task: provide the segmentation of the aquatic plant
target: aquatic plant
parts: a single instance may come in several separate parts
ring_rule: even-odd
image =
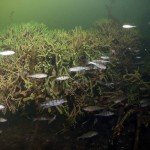
[[[5,50],[11,49],[15,51],[15,55],[9,57],[1,56],[0,59],[0,102],[6,105],[6,106],[10,111],[14,112],[19,108],[23,108],[32,101],[38,106],[42,101],[53,99],[64,98],[68,101],[67,105],[60,107],[55,107],[61,114],[65,114],[70,122],[75,122],[77,117],[83,114],[82,108],[89,105],[95,105],[95,100],[97,106],[103,106],[109,109],[116,109],[115,99],[128,95],[126,103],[136,103],[139,98],[139,94],[137,95],[138,90],[140,86],[139,83],[145,86],[145,85],[141,78],[140,73],[131,71],[132,67],[135,67],[132,58],[136,49],[140,48],[140,38],[136,30],[128,31],[121,28],[121,25],[113,20],[106,20],[102,22],[97,22],[93,28],[89,30],[83,30],[81,26],[69,31],[61,30],[50,30],[43,24],[36,24],[30,23],[12,26],[4,33],[0,35],[1,42],[0,45],[0,49]],[[69,72],[69,68],[81,65],[86,66],[89,61],[100,59],[101,55],[106,55],[110,57],[110,62],[107,66],[107,70],[102,71],[100,70],[92,70],[81,73],[73,73]],[[46,73],[49,77],[42,79],[32,79],[27,76],[36,73]],[[56,77],[67,75],[69,79],[65,81],[57,81]],[[55,113],[56,109],[52,109],[49,113]]]

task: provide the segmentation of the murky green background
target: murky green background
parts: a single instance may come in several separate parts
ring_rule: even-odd
[[[150,33],[150,1],[148,0],[0,0],[0,28],[3,28],[9,24],[16,23],[33,21],[40,22],[44,23],[50,27],[55,28],[62,28],[69,29],[78,26],[89,27],[94,21],[98,19],[107,18],[110,10],[113,16],[119,20],[123,23],[132,23],[139,26],[143,34],[147,37]]]
[[[81,26],[84,28],[89,28],[97,20],[103,19],[111,17],[121,22],[122,24],[127,23],[135,25],[139,28],[142,35],[149,41],[150,39],[150,0],[0,0],[0,30],[14,23],[38,22],[46,24],[50,28],[59,28],[70,29],[76,26]],[[32,149],[45,149],[50,146],[53,150],[62,148],[63,149],[67,148],[70,149],[85,149],[89,148],[89,143],[76,140],[76,139],[82,132],[86,132],[86,127],[84,126],[80,129],[72,129],[64,135],[56,135],[58,128],[62,127],[61,120],[58,118],[54,124],[48,125],[44,123],[42,124],[33,122],[31,118],[20,120],[20,118],[14,118],[12,116],[8,117],[9,122],[5,126],[1,126],[0,130],[3,130],[3,136],[0,135],[1,147],[0,149]],[[107,127],[108,122],[102,125],[106,127],[106,131],[99,127],[100,124],[102,124],[100,119],[95,128],[99,132],[99,136],[94,139],[90,143],[90,147],[97,147],[96,143],[103,143],[99,145],[104,145],[106,150],[108,145],[109,137],[112,127]],[[131,141],[128,145],[133,143],[132,138],[133,140],[132,134],[134,137],[134,132],[131,126],[132,131],[129,135],[127,133],[127,139]],[[93,128],[93,120],[87,123],[90,123],[89,128]],[[142,141],[149,141],[149,134],[148,138]],[[147,144],[141,144],[143,148]],[[21,129],[24,127],[24,130]],[[147,60],[149,61],[149,57]]]

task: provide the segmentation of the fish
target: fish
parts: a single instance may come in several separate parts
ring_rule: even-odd
[[[116,55],[116,50],[112,49],[110,51],[112,55]]]
[[[4,131],[0,130],[0,134]]]
[[[111,62],[107,60],[101,60],[101,63],[106,64]]]
[[[140,52],[140,50],[136,49],[138,50],[134,50],[134,54],[135,52],[136,54]]]
[[[93,60],[92,62],[96,63],[100,63],[105,64],[109,63],[111,61],[105,60]]]
[[[137,56],[136,59],[141,59],[141,57],[139,56]]]
[[[15,54],[15,52],[11,50],[5,50],[7,51],[2,51],[1,50],[0,55],[7,56],[7,55],[11,55]]]
[[[103,64],[101,64],[93,62],[90,62],[87,64],[92,65],[93,65],[97,68],[102,69],[100,70],[105,70],[106,68],[107,67]]]
[[[101,56],[101,59],[108,60],[110,58],[107,56]]]
[[[136,66],[140,65],[144,65],[144,61],[140,61],[142,62],[138,62],[134,64]]]
[[[108,111],[104,111],[98,114],[95,114],[95,116],[99,116],[106,117],[113,116],[114,114],[114,112]]]
[[[95,117],[93,124],[94,125],[96,125],[98,123],[98,119],[96,118]]]
[[[58,106],[62,104],[67,102],[67,100],[61,99],[59,100],[51,100],[47,102],[42,103],[41,102],[40,107],[46,108],[49,108],[54,106]]]
[[[106,87],[110,88],[114,88],[114,85],[116,85],[112,82],[108,83],[107,81],[107,83],[101,82],[100,84]]]
[[[67,76],[60,76],[62,77],[57,77],[56,80],[59,81],[63,81],[69,79],[69,77]]]
[[[0,118],[0,123],[6,122],[7,120],[8,119],[2,118]]]
[[[39,74],[28,75],[28,77],[33,78],[42,79],[40,78],[45,78],[49,75],[43,73],[39,73]]]
[[[52,123],[56,118],[56,115],[55,115],[51,118],[50,119],[48,122],[48,124]]]
[[[123,96],[115,100],[114,101],[115,104],[121,103],[122,101],[126,100],[126,96]]]
[[[149,90],[145,87],[140,87],[139,89],[142,91],[146,91]]]
[[[91,112],[103,110],[104,108],[103,107],[95,106],[86,106],[88,107],[84,107],[83,110],[87,112]]]
[[[5,108],[5,106],[0,104],[0,110],[6,109]]]
[[[97,133],[99,132],[94,131],[90,131],[86,133],[85,133],[77,138],[79,140],[80,139],[84,139],[91,138],[99,134]]]
[[[34,118],[33,121],[48,121],[48,124],[52,123],[56,118],[56,115],[55,115],[51,117],[42,117]]]
[[[100,83],[101,85],[106,87],[109,88],[114,88],[115,84],[116,83],[110,82],[111,83],[107,82],[107,83],[101,81]]]
[[[143,99],[140,101],[141,108],[142,107],[146,107],[150,106],[150,99],[145,99],[147,98]]]
[[[135,26],[126,24],[121,27],[128,29],[137,27]]]
[[[89,67],[77,66],[79,67],[75,67],[69,68],[70,73],[71,72],[79,72],[87,70],[91,70],[90,69]]]

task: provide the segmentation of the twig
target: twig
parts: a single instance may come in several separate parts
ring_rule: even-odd
[[[138,147],[139,141],[139,137],[141,124],[141,113],[137,115],[137,125],[135,137],[134,147],[133,150],[138,150],[139,148]]]

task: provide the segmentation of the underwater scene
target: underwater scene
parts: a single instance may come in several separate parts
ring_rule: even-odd
[[[0,150],[150,150],[150,6],[150,0],[0,0]]]

